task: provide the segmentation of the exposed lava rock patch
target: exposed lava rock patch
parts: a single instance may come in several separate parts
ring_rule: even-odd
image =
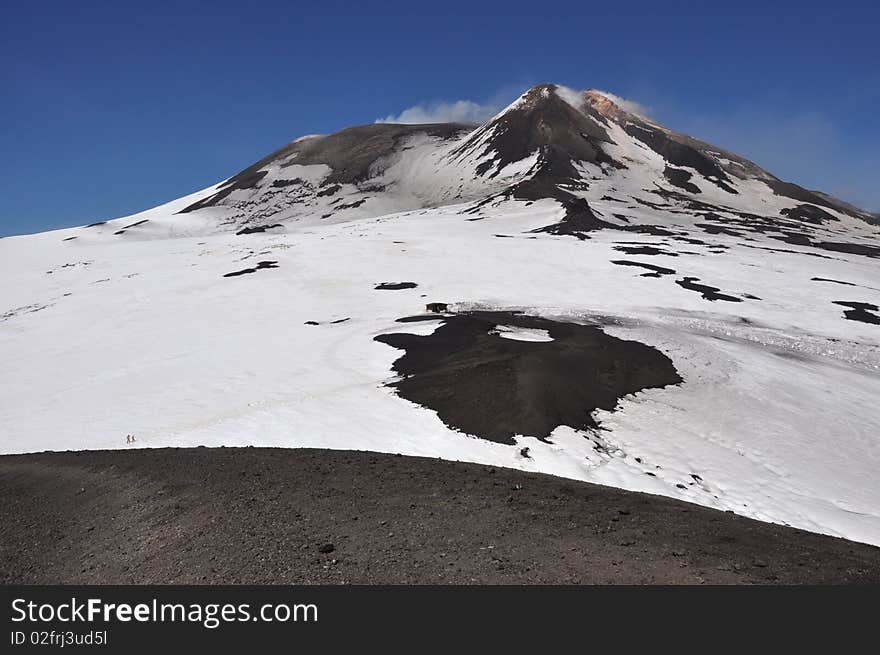
[[[807,190],[795,184],[774,178],[762,180],[771,188],[775,194],[786,197],[806,203],[810,203],[814,205],[819,205],[834,209],[850,215],[863,218],[860,214],[844,203],[820,193]]]
[[[877,305],[862,302],[844,301],[834,301],[834,304],[850,308],[844,311],[844,317],[849,320],[857,321],[870,324],[880,325],[880,315],[871,312],[880,311]]]
[[[338,192],[341,188],[341,186],[337,184],[333,184],[326,187],[317,192],[317,197],[325,197],[330,196]]]
[[[417,315],[396,319],[395,322],[404,323],[418,322],[437,321],[442,319],[442,317],[432,313],[432,314]]]
[[[224,274],[223,277],[234,277],[242,275],[254,273],[258,270],[270,268],[278,268],[277,261],[259,261],[256,267],[252,267]]]
[[[638,267],[649,270],[648,272],[640,274],[641,277],[649,277],[658,278],[664,275],[671,275],[676,273],[676,270],[641,262],[626,260],[614,260],[610,262],[616,265]]]
[[[687,171],[666,166],[663,172],[664,177],[672,184],[691,193],[702,193],[699,187],[691,182],[692,174]]]
[[[589,116],[598,117],[597,113],[584,106],[585,113],[573,107],[554,92],[555,85],[541,85],[535,87],[524,95],[519,106],[476,130],[468,140],[451,153],[452,159],[479,152],[482,162],[476,169],[477,175],[493,177],[509,164],[523,159],[539,149],[542,154],[540,168],[554,170],[552,176],[558,178],[563,168],[572,170],[571,161],[615,164],[600,145],[612,142],[607,130]],[[566,172],[565,177],[578,177]]]
[[[699,174],[720,188],[732,194],[737,194],[736,190],[729,185],[730,179],[722,168],[711,158],[692,144],[685,143],[675,138],[671,134],[642,121],[627,120],[621,127],[631,136],[637,139],[662,156],[668,162],[676,166],[695,169]],[[675,185],[678,181],[696,187],[687,181],[691,176],[684,177],[680,174],[688,172],[667,167],[663,174]],[[690,191],[687,186],[682,187]]]
[[[114,232],[114,235],[119,235],[124,234],[127,230],[141,225],[147,223],[149,219],[144,219],[125,226],[119,230]]]
[[[842,281],[829,278],[817,277],[812,277],[810,281],[817,281],[833,283],[848,286],[859,286],[853,283]]]
[[[721,225],[717,225],[709,223],[696,223],[695,227],[700,228],[708,234],[715,235],[721,234],[734,237],[740,238],[744,236],[741,232]]]
[[[624,396],[646,389],[678,384],[683,381],[669,358],[651,346],[610,336],[599,327],[561,322],[509,312],[471,312],[437,317],[443,324],[428,336],[399,333],[377,335],[375,340],[406,351],[392,366],[402,379],[389,384],[404,398],[437,412],[441,420],[450,427],[498,443],[515,444],[514,435],[531,436],[546,440],[555,428],[564,424],[576,429],[593,429],[599,427],[592,415],[596,409],[613,410]],[[546,331],[553,341],[521,341],[504,338],[494,331],[500,326]]]
[[[832,278],[818,277],[812,277],[810,281],[814,281],[832,283],[847,286],[860,288],[867,289],[873,291],[880,291],[880,288],[871,286],[862,285],[854,283],[841,280],[837,280]]]
[[[781,209],[780,213],[785,216],[801,221],[818,225],[828,222],[839,221],[836,217],[829,213],[813,205],[805,204],[801,204],[794,208]]]
[[[644,245],[636,246],[619,245],[614,247],[614,249],[629,255],[647,255],[651,256],[658,255],[664,255],[677,257],[680,254],[672,252],[668,252],[653,246]]]
[[[362,198],[362,199],[355,201],[351,203],[344,204],[340,204],[333,209],[337,210],[343,210],[348,209],[357,208],[361,206],[366,202],[367,198]]]
[[[770,237],[793,245],[806,246],[820,249],[832,252],[838,252],[857,255],[874,258],[880,258],[880,247],[874,245],[846,242],[816,241],[803,234],[788,232],[783,232],[782,236],[774,235],[769,235]]]
[[[373,288],[376,290],[399,290],[415,288],[418,286],[417,283],[411,282],[386,282],[378,284]]]
[[[742,298],[737,297],[721,293],[719,288],[697,283],[700,278],[692,277],[686,277],[681,280],[676,280],[676,284],[686,289],[700,293],[704,299],[711,301],[718,300],[732,302],[743,302]]]
[[[565,217],[558,223],[532,230],[533,233],[547,233],[562,236],[573,236],[581,240],[588,239],[587,233],[598,230],[617,228],[612,224],[607,222],[598,217],[585,199],[577,198],[565,191],[559,190],[552,197],[556,197],[565,210]]]
[[[249,227],[245,227],[238,231],[235,235],[244,235],[256,233],[261,233],[265,232],[270,229],[279,228],[283,227],[280,223],[269,225],[264,225]]]
[[[404,140],[420,133],[448,140],[474,127],[470,125],[453,123],[419,125],[375,124],[352,127],[330,135],[293,141],[243,170],[222,184],[215,193],[184,208],[178,213],[185,213],[219,204],[234,191],[252,189],[258,186],[268,172],[264,168],[271,164],[280,163],[282,168],[294,164],[302,165],[325,164],[333,170],[323,181],[327,185],[360,182],[368,178],[375,162],[394,153]]]
[[[303,185],[306,182],[300,178],[295,178],[293,179],[278,179],[273,181],[271,185],[272,188],[285,188],[289,186]]]
[[[647,234],[655,236],[675,238],[679,235],[665,228],[656,225],[646,224],[637,224],[639,225],[613,226],[613,229],[641,234]]]

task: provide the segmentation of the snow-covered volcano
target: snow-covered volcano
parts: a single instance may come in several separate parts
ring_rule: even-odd
[[[1,452],[201,445],[309,446],[434,456],[533,470],[665,495],[772,521],[880,545],[880,309],[880,231],[873,216],[822,193],[780,180],[747,160],[626,111],[605,93],[543,85],[532,88],[485,125],[368,125],[296,140],[236,175],[210,188],[142,213],[84,227],[0,240],[0,359],[3,363],[0,447]],[[449,303],[447,314],[423,315],[428,302]]]

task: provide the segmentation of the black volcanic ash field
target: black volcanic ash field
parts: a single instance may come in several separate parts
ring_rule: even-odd
[[[0,583],[5,584],[521,584],[880,583],[880,548],[750,519],[672,499],[532,473],[443,460],[363,452],[248,447],[244,448],[148,448],[125,451],[84,451],[0,456],[0,522],[5,528],[0,544]]]
[[[670,359],[658,350],[647,345],[610,336],[596,326],[561,322],[509,312],[471,312],[439,317],[444,323],[428,336],[399,333],[378,335],[376,340],[407,352],[392,365],[402,378],[390,384],[404,398],[435,411],[447,426],[494,442],[514,444],[514,434],[546,439],[557,426],[565,425],[577,429],[596,428],[597,424],[591,415],[598,409],[613,410],[622,397],[645,389],[677,384],[682,381]],[[552,341],[523,341],[502,337],[495,330],[500,326],[547,331]]]

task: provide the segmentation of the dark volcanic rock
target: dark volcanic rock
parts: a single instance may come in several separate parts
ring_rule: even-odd
[[[857,255],[874,258],[880,258],[880,246],[867,244],[844,242],[819,241],[811,239],[808,235],[790,232],[785,232],[781,235],[769,235],[771,238],[791,244],[816,248],[832,252],[837,252]]]
[[[741,298],[720,293],[719,288],[697,283],[700,278],[692,277],[686,277],[681,280],[676,280],[676,284],[686,289],[700,293],[704,299],[711,301],[718,300],[732,302],[743,302]]]
[[[828,207],[859,218],[865,218],[865,216],[854,210],[854,208],[842,202],[820,193],[807,190],[795,184],[783,181],[771,176],[763,181],[772,189],[775,194],[786,197],[806,203]]]
[[[542,318],[504,312],[473,312],[440,317],[444,324],[427,337],[402,333],[378,335],[376,340],[406,351],[392,366],[403,378],[390,384],[402,397],[436,411],[444,423],[463,432],[501,443],[514,443],[513,435],[526,435],[546,439],[557,426],[565,425],[578,429],[597,428],[592,413],[597,409],[613,410],[623,396],[645,389],[677,384],[682,381],[669,358],[650,346],[613,337],[594,326],[558,322]],[[500,325],[545,330],[553,340],[545,342],[521,341],[502,337],[492,331]]]
[[[780,211],[782,215],[804,222],[820,225],[829,222],[839,221],[836,217],[829,213],[813,205],[805,204],[801,204],[794,208],[787,208]]]
[[[729,193],[738,193],[729,185],[730,179],[718,163],[699,149],[680,139],[676,138],[674,134],[650,125],[643,121],[627,120],[620,126],[631,136],[637,139],[662,156],[667,161],[675,166],[693,168],[702,176]],[[686,183],[690,176],[683,180],[679,172],[670,174],[677,180],[696,188],[694,184]],[[670,175],[664,170],[664,174],[671,182]]]
[[[478,155],[483,161],[477,169],[477,174],[492,177],[508,164],[519,161],[537,151],[541,152],[543,166],[554,167],[574,161],[612,164],[613,160],[602,150],[601,143],[612,143],[606,130],[589,116],[573,107],[554,92],[555,85],[545,84],[531,88],[523,97],[518,106],[478,129],[460,146],[451,155],[453,159],[471,154]],[[484,142],[484,136],[490,137]]]
[[[653,246],[638,245],[638,246],[619,245],[614,247],[615,250],[631,255],[647,255],[651,256],[658,255],[663,255],[677,257],[679,253],[672,252],[668,252]]]
[[[144,219],[125,226],[113,234],[118,235],[125,233],[128,229],[136,227],[146,223],[150,219]]]
[[[696,223],[694,227],[700,228],[708,234],[716,235],[719,234],[736,237],[742,237],[743,233],[725,226],[707,223]]]
[[[338,192],[341,188],[341,186],[337,184],[332,184],[319,191],[316,195],[319,197],[323,197],[330,196]]]
[[[817,281],[833,283],[848,286],[859,286],[853,283],[843,281],[820,277],[812,277],[810,281]]]
[[[255,188],[268,172],[261,169],[272,163],[288,159],[295,154],[295,159],[289,162],[302,165],[325,164],[333,170],[324,181],[327,185],[355,183],[366,179],[373,164],[394,152],[403,140],[421,132],[441,138],[451,138],[474,126],[453,123],[418,125],[374,124],[349,128],[330,135],[296,140],[260,160],[227,180],[217,192],[184,208],[180,214],[216,205],[234,191]]]
[[[363,198],[358,200],[351,203],[340,204],[334,207],[334,211],[355,208],[359,207],[366,202],[367,198]]]
[[[671,165],[695,169],[702,176],[720,188],[733,194],[737,193],[731,184],[733,178],[757,179],[765,183],[774,193],[803,202],[834,209],[868,222],[876,221],[875,217],[844,202],[820,192],[807,190],[793,183],[782,181],[750,161],[731,152],[686,135],[670,131],[656,125],[636,114],[622,110],[601,93],[587,91],[585,95],[590,105],[608,119],[616,122],[631,136],[639,140],[666,159]]]
[[[614,229],[641,234],[649,234],[654,236],[669,237],[674,238],[679,235],[674,232],[656,225],[644,224],[637,225],[615,226]]]
[[[878,306],[870,303],[847,301],[834,301],[834,304],[851,308],[844,311],[844,316],[849,320],[857,321],[872,324],[880,325],[880,316],[873,312],[878,312]]]
[[[305,184],[305,181],[300,178],[295,178],[293,179],[277,179],[272,182],[271,187],[276,188],[285,188],[289,186],[295,186]]]
[[[399,290],[415,288],[418,286],[417,283],[411,282],[384,282],[386,283],[381,283],[375,286],[374,289],[379,290]]]
[[[663,173],[666,178],[670,183],[691,193],[701,193],[700,188],[691,182],[689,181],[693,175],[687,171],[666,166]]]
[[[0,525],[0,584],[394,584],[704,583],[880,583],[880,548],[758,521],[662,497],[525,472],[464,463],[363,452],[266,448],[202,448],[194,449],[145,449],[8,455],[0,457]],[[316,548],[329,542],[343,555],[332,567]]]
[[[244,235],[256,233],[262,233],[270,229],[279,228],[284,227],[280,224],[276,223],[271,225],[265,225],[249,227],[245,227],[238,231],[235,235]]]
[[[224,274],[223,277],[234,277],[253,273],[261,269],[278,268],[277,261],[262,261],[257,263],[257,267],[252,267]]]
[[[396,322],[404,323],[417,322],[434,321],[441,320],[442,317],[434,313],[429,314],[418,315],[400,318],[395,321]]]
[[[588,238],[587,233],[592,231],[611,228],[615,226],[599,218],[594,212],[586,200],[572,196],[568,198],[563,196],[570,195],[564,192],[558,192],[556,196],[564,207],[566,212],[564,218],[558,223],[532,230],[533,233],[547,233],[555,235],[570,236],[583,240]]]
[[[561,222],[533,231],[586,238],[587,232],[614,226],[599,218],[586,201],[561,186],[582,187],[584,183],[574,163],[581,162],[604,164],[616,168],[626,168],[623,164],[614,160],[603,149],[601,145],[613,143],[603,125],[604,121],[600,114],[585,104],[578,110],[554,93],[555,85],[538,85],[523,96],[519,105],[478,129],[461,145],[452,152],[451,160],[474,154],[482,160],[476,172],[491,178],[508,164],[519,161],[537,151],[538,159],[529,178],[511,186],[503,195],[526,201],[554,198],[565,208],[565,216]]]
[[[880,246],[843,242],[818,241],[810,243],[811,246],[833,252],[838,252],[858,255],[875,258],[880,258]]]
[[[612,260],[612,264],[624,266],[640,267],[649,271],[641,274],[641,277],[651,277],[658,278],[664,275],[676,274],[675,270],[645,263],[627,260]]]

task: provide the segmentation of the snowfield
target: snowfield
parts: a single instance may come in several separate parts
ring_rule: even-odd
[[[580,165],[590,190],[576,189],[595,211],[618,227],[592,231],[584,239],[535,231],[565,219],[565,209],[554,199],[530,201],[503,196],[479,205],[469,163],[461,199],[449,194],[448,177],[429,187],[411,180],[430,177],[445,151],[427,153],[433,139],[415,136],[409,154],[419,166],[397,160],[381,170],[387,193],[323,222],[325,196],[307,211],[296,204],[261,222],[280,225],[262,232],[235,234],[243,225],[241,204],[176,212],[221,190],[222,184],[139,215],[92,227],[0,239],[0,362],[0,452],[174,446],[268,446],[368,450],[467,461],[548,473],[633,490],[665,495],[767,521],[880,545],[880,325],[846,318],[840,301],[880,305],[880,266],[876,257],[785,242],[759,231],[733,234],[706,229],[707,218],[649,193],[654,180],[666,187],[663,159],[612,124],[610,154],[629,161],[629,168],[604,177],[605,165]],[[400,398],[388,385],[399,350],[373,340],[378,334],[407,332],[429,336],[441,321],[401,323],[396,319],[422,313],[427,302],[448,302],[452,312],[494,308],[601,326],[610,335],[651,345],[669,357],[685,382],[628,396],[612,411],[597,411],[598,431],[558,427],[546,442],[525,434],[509,446],[449,429],[433,411]],[[736,197],[691,170],[702,201],[768,216],[803,203],[774,194],[758,179],[735,179]],[[826,206],[839,223],[811,238],[877,244],[877,228]],[[502,169],[489,194],[535,169],[536,156]],[[283,173],[318,187],[331,168],[307,165]],[[550,342],[544,330],[500,327],[504,339]],[[266,210],[268,200],[241,189],[228,198]],[[376,290],[377,284],[400,280],[416,282],[414,289]],[[661,226],[676,236],[648,231],[624,231],[627,225]],[[280,168],[270,164],[264,185],[279,179]]]

